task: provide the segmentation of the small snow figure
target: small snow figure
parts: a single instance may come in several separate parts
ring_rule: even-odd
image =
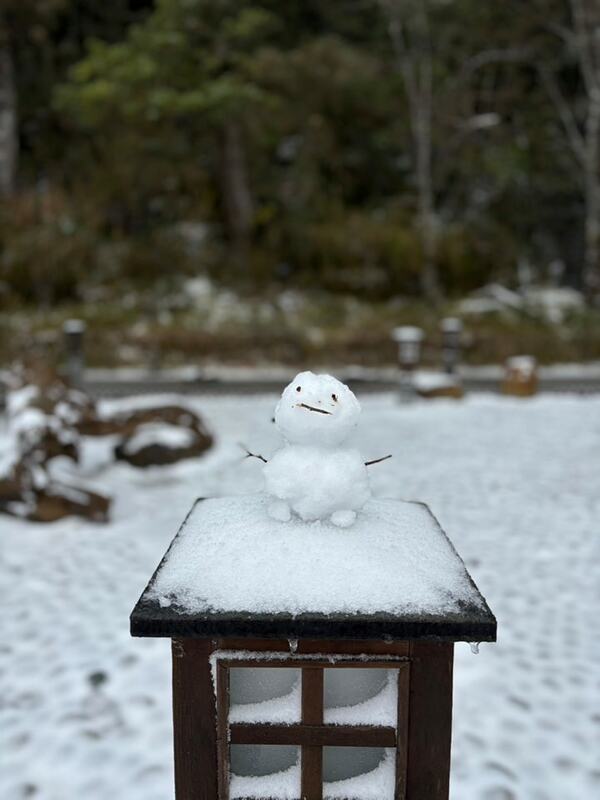
[[[329,375],[317,375],[307,371],[299,374],[284,390],[275,411],[275,422],[286,443],[264,466],[266,490],[274,499],[268,510],[271,517],[283,522],[288,521],[294,512],[305,521],[329,519],[335,525],[347,528],[356,520],[356,513],[365,503],[370,495],[366,464],[357,450],[341,446],[357,423],[361,408],[357,399],[348,387]]]

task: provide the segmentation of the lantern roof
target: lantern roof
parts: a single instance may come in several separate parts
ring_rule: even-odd
[[[361,639],[468,641],[495,641],[497,622],[454,547],[427,506],[421,503],[370,499],[351,528],[341,529],[324,522],[275,522],[266,514],[267,498],[258,494],[196,501],[131,615],[131,631],[134,636],[211,638],[218,637]]]

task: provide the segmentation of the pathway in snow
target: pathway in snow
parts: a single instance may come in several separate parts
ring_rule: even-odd
[[[391,396],[367,398],[357,441],[367,459],[394,452],[394,458],[371,469],[373,489],[380,496],[426,500],[453,540],[499,620],[499,643],[484,646],[476,658],[466,645],[457,645],[452,794],[454,800],[580,800],[600,796],[600,696],[598,619],[600,612],[600,398],[557,396],[521,401],[479,396],[460,403],[442,401],[401,407]],[[83,466],[96,485],[112,492],[116,499],[112,523],[104,527],[74,520],[45,527],[0,517],[0,530],[3,637],[0,646],[0,798],[47,800],[111,800],[167,800],[172,797],[169,646],[166,641],[129,639],[128,614],[194,497],[254,491],[261,483],[259,462],[240,459],[239,440],[255,452],[271,453],[279,442],[270,420],[275,398],[241,397],[191,401],[206,415],[220,442],[206,459],[143,472],[122,464],[108,466],[108,443],[93,442],[86,448]]]

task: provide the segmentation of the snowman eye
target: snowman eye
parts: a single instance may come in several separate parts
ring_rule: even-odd
[[[334,402],[337,402],[338,399],[336,394],[334,392],[331,396]]]
[[[301,386],[297,386],[296,389],[297,392],[300,392],[301,390]]]

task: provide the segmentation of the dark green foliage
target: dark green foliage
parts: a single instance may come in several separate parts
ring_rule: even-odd
[[[0,221],[0,278],[10,284],[12,295],[42,305],[81,298],[91,285],[153,285],[164,271],[183,275],[201,271],[246,291],[289,284],[379,299],[419,294],[423,249],[416,223],[415,169],[406,87],[396,65],[381,0],[155,0],[57,0],[10,2],[4,12],[4,30],[17,66],[21,147],[19,196],[4,204]],[[579,187],[558,131],[555,113],[538,79],[535,63],[552,52],[547,20],[565,21],[565,5],[559,0],[528,4],[527,13],[516,13],[522,4],[424,0],[433,37],[433,196],[437,230],[436,261],[443,293],[451,298],[496,278],[513,283],[518,259],[527,259],[541,268],[557,257],[568,264],[568,280],[577,283],[581,264]],[[180,222],[201,222],[209,232],[203,245],[191,254],[171,232]],[[557,64],[567,98],[581,90],[569,60]]]

